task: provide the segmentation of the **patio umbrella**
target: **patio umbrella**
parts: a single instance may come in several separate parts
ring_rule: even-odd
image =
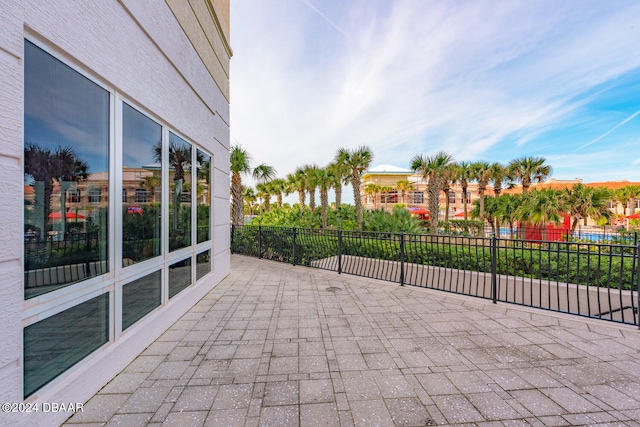
[[[629,215],[625,218],[630,219],[640,219],[640,213],[634,213],[636,214]]]
[[[66,216],[65,214],[66,219],[85,219],[84,215],[75,213],[76,212],[66,212]],[[62,213],[60,212],[53,212],[49,214],[49,218],[52,219],[56,219],[58,220],[62,219]]]

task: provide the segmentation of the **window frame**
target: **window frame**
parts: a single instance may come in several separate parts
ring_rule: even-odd
[[[169,300],[168,295],[169,266],[187,258],[191,258],[191,284],[187,287],[192,289],[215,272],[214,251],[214,225],[215,214],[214,173],[215,157],[209,150],[188,137],[171,124],[130,98],[126,97],[102,78],[94,74],[65,52],[42,41],[26,31],[22,43],[30,42],[60,62],[106,91],[108,95],[108,121],[109,136],[107,185],[109,194],[103,195],[103,187],[99,189],[101,198],[93,203],[105,203],[108,208],[107,228],[107,273],[74,283],[30,299],[23,299],[22,310],[22,329],[104,294],[108,294],[108,317],[109,327],[107,343],[83,358],[55,378],[68,377],[96,359],[103,348],[109,346],[122,337],[122,287],[144,276],[160,271],[161,277],[161,304],[145,316],[146,317],[170,304],[175,304],[190,292],[180,292]],[[163,155],[161,169],[162,182],[161,255],[127,267],[122,266],[122,255],[121,214],[125,189],[122,179],[122,121],[123,115],[122,106],[125,102],[162,126],[162,143]],[[197,182],[196,163],[198,150],[209,155],[211,163],[209,170],[210,212],[209,219],[210,239],[197,244],[197,191],[191,191],[191,245],[169,252],[168,232],[169,190],[168,151],[169,131],[191,144],[191,189],[196,188]],[[201,278],[197,279],[197,255],[210,249],[210,271]],[[55,387],[58,382],[54,379],[33,392],[39,394]],[[126,329],[126,334],[137,330],[145,325],[144,317]],[[80,193],[80,198],[89,197],[88,191]],[[24,297],[24,279],[21,289]],[[21,370],[25,367],[22,359]]]

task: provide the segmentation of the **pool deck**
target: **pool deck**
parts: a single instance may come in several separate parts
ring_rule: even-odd
[[[495,426],[640,426],[640,332],[636,327],[560,314],[425,289],[234,255],[231,274],[131,363],[66,422],[70,426],[398,426],[454,425]]]

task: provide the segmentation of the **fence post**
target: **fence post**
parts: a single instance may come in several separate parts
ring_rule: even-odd
[[[497,302],[497,240],[494,234],[491,241],[491,273],[492,295],[493,303],[496,304]]]
[[[635,253],[636,263],[636,290],[638,299],[636,307],[637,311],[638,326],[640,330],[640,245],[638,245],[635,250],[636,254]],[[635,317],[635,312],[634,315]]]
[[[404,267],[405,255],[405,241],[404,236],[405,236],[404,232],[401,232],[400,235],[400,285],[404,287],[405,277],[405,271]]]
[[[258,230],[258,258],[261,259],[262,257],[262,238],[261,229],[261,225],[259,225]]]
[[[293,227],[293,232],[292,251],[292,265],[295,266],[296,266],[296,243],[297,231],[296,227]]]
[[[235,230],[235,226],[233,223],[231,226],[231,242],[230,251],[232,255],[234,252],[234,240]]]
[[[338,274],[342,274],[342,229],[338,228],[338,245],[337,249],[338,265]]]

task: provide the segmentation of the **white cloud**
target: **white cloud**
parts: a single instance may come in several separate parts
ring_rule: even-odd
[[[374,164],[391,163],[406,167],[412,155],[444,149],[460,160],[472,160],[501,152],[526,154],[535,149],[539,136],[571,118],[590,100],[589,91],[640,66],[640,26],[633,27],[640,17],[640,2],[618,2],[616,7],[596,1],[539,2],[487,1],[452,2],[402,1],[387,2],[361,1],[239,0],[232,3],[232,44],[235,56],[232,61],[232,136],[250,151],[258,163],[270,163],[283,175],[305,163],[327,164],[338,148],[367,144],[375,151]],[[566,144],[577,147],[585,142]]]

